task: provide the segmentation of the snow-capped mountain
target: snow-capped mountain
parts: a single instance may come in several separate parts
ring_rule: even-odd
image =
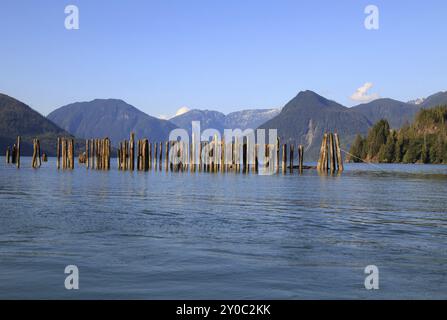
[[[407,102],[408,104],[419,105],[423,104],[426,99],[427,98],[416,98],[418,99],[411,100]]]

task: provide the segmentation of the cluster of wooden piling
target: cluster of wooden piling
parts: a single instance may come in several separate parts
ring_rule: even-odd
[[[287,167],[292,174],[295,168],[297,168],[300,173],[302,173],[304,168],[304,148],[302,145],[298,145],[297,152],[297,157],[296,157],[298,162],[296,166],[294,163],[295,155],[295,145],[290,143],[289,147],[286,143],[281,146],[282,153],[281,162],[282,163],[281,168],[283,173],[287,173]],[[277,157],[277,160],[279,160],[279,157]],[[289,160],[289,164],[287,164],[288,160]],[[279,168],[279,166],[276,167]],[[288,157],[289,154],[289,158]]]
[[[62,163],[62,169],[66,170],[67,169],[73,170],[74,168],[74,140],[71,138],[58,138],[57,141],[57,169],[60,169]]]
[[[17,168],[20,168],[20,146],[21,138],[19,135],[17,138],[17,143],[12,146],[14,147],[10,148],[8,145],[6,152],[6,163],[8,164],[13,163],[11,164],[16,164]]]
[[[87,139],[85,142],[85,150],[79,157],[79,162],[85,165],[87,169],[106,170],[110,170],[111,148],[111,144],[110,139],[106,137],[102,139]]]
[[[344,170],[343,161],[341,153],[340,144],[338,134],[330,133],[325,133],[322,142],[320,150],[320,154],[317,166],[317,170],[324,172],[330,171],[331,172],[339,171],[340,172]]]
[[[250,146],[247,138],[235,138],[231,143],[225,143],[224,139],[218,139],[217,135],[210,141],[204,141],[197,144],[181,141],[155,142],[151,143],[148,139],[141,139],[135,142],[135,133],[130,133],[130,139],[120,142],[117,152],[118,170],[135,171],[135,161],[137,171],[162,170],[170,171],[213,172],[258,172],[260,168],[259,152],[261,145],[255,144]],[[265,144],[263,166],[277,172],[286,173],[288,168],[291,173],[296,169],[301,173],[306,169],[313,167],[304,167],[304,149],[302,145],[288,144],[280,144],[279,137],[275,144]],[[86,168],[101,170],[109,170],[112,146],[109,138],[86,140],[85,151],[79,155],[79,162],[85,164]],[[344,170],[340,146],[339,136],[335,133],[325,133],[322,141],[317,168],[320,171],[340,172]],[[57,138],[57,168],[74,170],[74,138]],[[6,151],[6,163],[14,163],[20,168],[20,135],[12,148],[8,147]],[[37,168],[41,166],[41,162],[46,160],[46,155],[41,155],[39,139],[33,139],[33,148],[32,167]],[[276,153],[275,163],[270,163],[270,154],[274,149]],[[295,166],[294,160],[299,161]]]
[[[148,139],[140,139],[137,143],[137,152],[138,150],[137,159],[137,170],[140,171],[147,171],[151,169],[152,167],[151,157],[152,153],[152,145],[150,144]],[[118,151],[119,156],[122,152]],[[120,163],[120,158],[119,161],[119,165]]]
[[[37,139],[33,139],[33,149],[32,164],[32,168],[39,168],[41,165],[41,156],[40,145],[40,141]]]
[[[141,139],[137,141],[135,147],[134,136],[132,133],[130,139],[120,142],[117,152],[118,170],[133,171],[135,162],[136,162],[136,170],[143,171],[154,170],[204,172],[258,172],[260,162],[258,157],[259,145],[255,144],[254,148],[250,149],[247,142],[242,139],[235,139],[232,143],[226,144],[224,140],[218,140],[216,136],[210,141],[205,141],[201,142],[197,145],[193,143],[189,144],[183,141],[155,142],[151,143],[148,139]],[[302,145],[298,145],[296,158],[294,154],[294,145],[290,143],[289,150],[287,144],[283,145],[282,168],[285,173],[288,167],[292,173],[294,168],[298,168],[301,173],[304,168],[304,149]],[[263,162],[266,167],[275,166],[274,171],[279,172],[281,166],[279,164],[280,155],[278,146],[280,141],[277,145],[265,145],[265,158]],[[271,152],[276,147],[277,156],[276,162],[270,164],[268,160]],[[225,162],[226,150],[231,155],[228,163]],[[295,157],[298,161],[297,165],[294,164]],[[255,154],[249,156],[249,150]],[[196,152],[200,156],[195,160]],[[287,163],[287,154],[291,155]],[[254,159],[251,163],[249,158]]]
[[[119,170],[129,170],[133,171],[134,170],[135,160],[135,134],[131,133],[129,142],[127,139],[121,142],[120,141],[119,147],[117,151],[118,167]]]

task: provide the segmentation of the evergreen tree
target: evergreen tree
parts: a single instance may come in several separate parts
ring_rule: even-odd
[[[389,135],[387,139],[386,144],[383,144],[379,150],[378,159],[379,162],[388,163],[392,163],[395,161],[396,157],[395,153],[396,145],[396,135],[395,131],[392,131]]]
[[[350,152],[351,155],[350,158],[352,162],[362,162],[366,157],[366,140],[362,136],[358,134],[355,139],[353,144],[351,145]]]
[[[373,158],[377,156],[379,152],[382,145],[386,144],[388,137],[390,134],[390,127],[388,121],[384,119],[382,119],[372,127],[368,135],[367,141],[368,149],[368,157]]]

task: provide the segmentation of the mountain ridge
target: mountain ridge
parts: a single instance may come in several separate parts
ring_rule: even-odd
[[[67,131],[80,138],[103,137],[109,137],[115,147],[121,140],[128,139],[130,132],[135,132],[136,137],[146,137],[154,141],[164,141],[168,139],[170,131],[177,127],[167,120],[162,120],[151,116],[122,100],[109,98],[110,99],[95,99],[90,101],[76,102],[57,108],[46,117],[51,120]]]
[[[40,140],[41,150],[50,156],[55,155],[57,136],[73,137],[67,132],[26,104],[8,95],[0,93],[0,148],[2,155],[8,146],[12,147],[16,142],[17,136],[21,135],[21,153],[24,155],[32,155],[32,139],[37,138]]]

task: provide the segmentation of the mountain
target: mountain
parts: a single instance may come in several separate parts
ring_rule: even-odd
[[[191,121],[200,121],[202,130],[209,128],[213,128],[219,130],[222,134],[224,129],[236,129],[238,128],[243,130],[249,128],[256,129],[258,126],[276,116],[281,111],[278,109],[253,109],[234,112],[227,115],[216,111],[194,109],[175,117],[171,118],[170,121],[179,127],[191,131]]]
[[[363,115],[352,111],[348,108],[325,98],[311,91],[302,91],[298,95],[285,105],[281,112],[275,117],[259,127],[269,129],[278,129],[278,134],[282,142],[300,144],[305,145],[305,157],[307,161],[314,160],[318,157],[319,150],[323,135],[325,131],[333,131],[339,133],[341,141],[342,147],[346,148],[353,139],[357,133],[366,134],[371,124]]]
[[[447,105],[447,92],[440,92],[425,98],[418,98],[407,103],[391,99],[378,99],[371,102],[359,105],[351,108],[352,111],[357,112],[365,116],[371,123],[375,123],[382,119],[386,119],[392,128],[397,129],[404,125],[413,122],[417,113],[420,109],[429,109],[441,105]]]
[[[41,152],[44,152],[51,156],[55,155],[56,151],[56,142],[58,136],[70,136],[70,134],[62,129],[52,122],[25,104],[11,97],[4,94],[0,94],[0,150],[3,156],[7,147],[16,143],[18,134],[21,136],[21,155],[32,155],[33,146],[32,145],[32,139],[39,138],[41,145]]]
[[[425,100],[425,98],[418,98],[411,100],[406,103],[416,105],[421,105]]]
[[[200,121],[201,130],[212,128],[219,130],[219,132],[223,132],[225,125],[225,115],[220,112],[208,110],[202,110],[194,109],[180,115],[174,117],[169,120],[180,128],[186,129],[190,134],[191,130],[191,125],[192,121]]]
[[[352,111],[361,114],[367,118],[371,123],[375,123],[382,119],[387,119],[391,127],[396,129],[401,127],[406,123],[411,123],[413,120],[416,114],[423,106],[420,103],[419,105],[407,103],[391,99],[378,99],[371,102],[359,105],[351,108]]]
[[[430,96],[424,100],[424,102],[420,105],[424,108],[426,109],[428,108],[432,108],[441,105],[447,105],[447,91],[443,92],[439,92]]]
[[[225,119],[225,128],[236,129],[234,128],[239,128],[243,130],[249,128],[255,129],[264,123],[273,118],[279,114],[281,110],[279,109],[253,109],[249,110],[244,110],[228,114]]]
[[[98,137],[109,137],[115,147],[121,141],[125,139],[129,139],[130,132],[135,132],[136,138],[148,138],[152,141],[164,141],[168,140],[170,131],[177,127],[168,121],[159,119],[148,115],[129,104],[121,100],[113,99],[96,99],[89,102],[77,102],[61,107],[51,113],[46,117],[67,131],[76,136],[84,139]]]

